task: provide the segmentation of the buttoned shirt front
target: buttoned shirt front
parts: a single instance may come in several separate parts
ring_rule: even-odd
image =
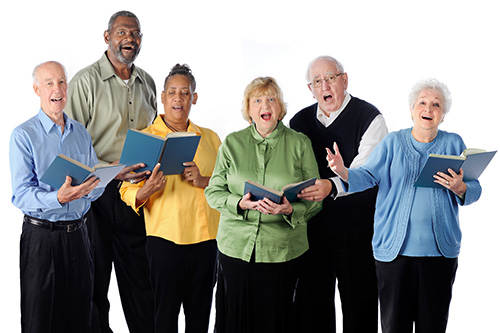
[[[64,134],[61,130],[61,126],[57,125],[40,109],[38,114],[14,129],[10,139],[9,155],[11,171],[12,189],[12,203],[25,214],[34,217],[51,221],[63,221],[80,219],[89,210],[91,201],[95,200],[103,193],[104,189],[95,189],[88,195],[65,204],[60,204],[57,198],[57,190],[39,180],[57,155],[63,154],[88,166],[93,166],[99,162],[93,148],[90,136],[82,125],[65,115]]]
[[[65,111],[69,116],[83,124],[91,135],[95,150],[100,161],[109,163],[119,160],[128,129],[133,128],[142,130],[152,123],[157,114],[156,89],[153,79],[146,72],[134,65],[130,79],[126,82],[117,75],[105,52],[100,60],[78,72],[71,80],[68,86],[68,101]]]
[[[292,216],[278,215],[265,215],[255,210],[240,211],[238,204],[244,194],[244,182],[251,180],[280,191],[285,185],[302,181],[314,177],[319,178],[318,168],[310,140],[304,135],[286,127],[280,122],[274,131],[264,139],[252,125],[241,131],[229,134],[219,149],[215,170],[205,193],[209,204],[221,212],[221,217],[217,239],[219,249],[223,254],[249,262],[254,250],[256,262],[284,262],[299,257],[308,249],[306,222],[321,210],[321,203],[301,200],[292,203],[293,211]]]

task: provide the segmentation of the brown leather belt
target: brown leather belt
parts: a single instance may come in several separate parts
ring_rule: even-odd
[[[44,228],[52,230],[62,230],[68,232],[68,233],[73,232],[81,228],[86,221],[86,216],[78,220],[52,222],[47,220],[37,218],[26,215],[24,215],[24,222],[31,224],[35,226]]]

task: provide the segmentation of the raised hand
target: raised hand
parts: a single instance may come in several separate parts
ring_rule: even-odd
[[[328,165],[333,172],[339,176],[342,180],[347,182],[348,180],[348,172],[347,168],[345,168],[343,160],[341,156],[337,145],[335,141],[333,148],[335,153],[332,153],[330,149],[326,147],[327,154],[326,158],[328,162]]]

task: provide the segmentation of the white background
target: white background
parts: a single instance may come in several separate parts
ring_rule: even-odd
[[[160,93],[164,78],[175,63],[189,63],[198,82],[198,104],[192,108],[191,118],[196,124],[213,129],[223,138],[229,133],[247,126],[240,113],[244,87],[256,76],[267,75],[275,77],[281,85],[288,107],[287,124],[292,115],[314,101],[306,86],[304,75],[308,61],[319,55],[328,54],[340,59],[349,75],[349,92],[376,105],[384,115],[390,131],[412,126],[407,98],[411,85],[423,78],[434,77],[448,85],[452,93],[453,105],[441,128],[461,135],[468,146],[493,150],[500,148],[498,128],[499,116],[498,98],[500,69],[500,52],[498,46],[500,28],[499,11],[493,1],[332,1],[201,1],[129,1],[113,2],[89,0],[76,2],[60,1],[10,1],[1,5],[2,77],[0,84],[3,117],[0,143],[4,160],[1,167],[6,183],[1,195],[1,203],[5,210],[0,237],[2,272],[0,311],[2,332],[20,332],[19,241],[23,214],[10,203],[10,173],[8,163],[8,141],[13,128],[38,113],[39,101],[32,89],[31,73],[35,65],[46,60],[57,60],[65,65],[70,78],[80,69],[99,59],[106,48],[103,37],[110,16],[120,9],[130,10],[139,17],[144,35],[142,49],[136,63],[152,75]],[[499,230],[498,199],[500,156],[496,156],[482,177],[483,194],[479,202],[460,210],[463,240],[447,332],[492,332],[498,330],[499,301],[498,234]],[[117,332],[127,332],[114,280],[110,291],[112,328]]]

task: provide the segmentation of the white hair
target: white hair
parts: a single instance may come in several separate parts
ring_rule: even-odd
[[[47,64],[52,63],[60,65],[64,72],[65,76],[66,77],[67,77],[67,73],[65,67],[60,63],[56,61],[47,61],[37,65],[34,69],[32,74],[33,82],[34,84],[39,85],[38,79],[37,76],[39,68]]]
[[[309,82],[311,81],[310,75],[310,71],[312,66],[316,61],[321,60],[328,60],[334,62],[337,68],[337,70],[341,72],[342,73],[344,73],[344,69],[342,64],[336,59],[330,56],[325,55],[317,57],[310,62],[307,67],[306,76],[306,81]]]
[[[443,83],[435,79],[429,78],[431,79],[425,79],[418,82],[414,85],[410,92],[408,99],[409,105],[411,110],[413,110],[418,97],[421,92],[425,90],[433,90],[441,94],[443,101],[443,114],[446,115],[449,111],[452,105],[452,101],[451,94],[447,86]]]

